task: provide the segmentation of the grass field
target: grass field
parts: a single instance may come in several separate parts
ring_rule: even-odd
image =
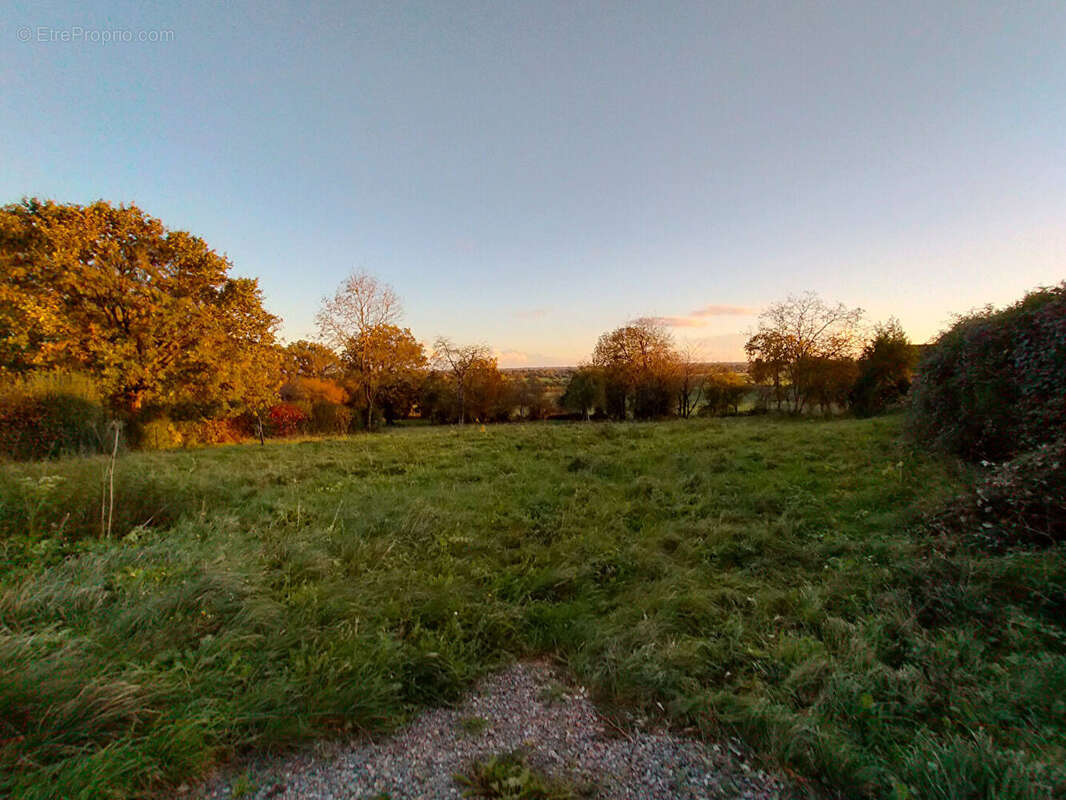
[[[274,747],[315,736],[388,729],[424,705],[452,701],[478,676],[517,656],[552,653],[609,704],[640,708],[709,737],[734,731],[814,793],[903,798],[1033,798],[1066,795],[1066,560],[1062,548],[992,554],[918,532],[917,519],[960,485],[953,467],[900,446],[897,418],[830,422],[742,418],[644,424],[551,424],[399,430],[348,439],[126,455],[117,462],[112,539],[100,539],[102,458],[0,467],[0,795],[24,798],[133,797],[190,780],[212,763],[244,748]]]

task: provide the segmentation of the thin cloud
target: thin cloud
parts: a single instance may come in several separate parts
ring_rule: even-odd
[[[529,361],[529,355],[523,351],[509,350],[503,351],[495,350],[494,354],[501,365],[507,366],[526,365]]]
[[[543,308],[536,308],[527,310],[515,311],[513,315],[520,319],[529,319],[529,320],[542,318],[549,313],[549,309]]]
[[[753,316],[757,314],[759,310],[749,307],[725,305],[719,305],[711,304],[692,311],[689,316],[696,317],[733,316]]]
[[[693,317],[659,316],[643,318],[661,326],[673,328],[697,328],[706,327],[708,323],[706,320]]]

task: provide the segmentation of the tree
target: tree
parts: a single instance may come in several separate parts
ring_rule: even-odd
[[[511,405],[517,407],[519,417],[531,420],[543,419],[547,415],[549,408],[545,385],[537,375],[533,374],[523,375],[518,373],[508,381],[511,391]]]
[[[303,340],[299,340],[284,347],[284,360],[283,367],[286,377],[292,378],[301,377],[337,381],[343,376],[344,365],[341,359],[333,349],[320,343]]]
[[[475,360],[466,374],[465,411],[474,421],[487,422],[504,422],[509,421],[514,404],[512,388],[498,368],[497,359],[491,355]]]
[[[372,429],[375,403],[385,367],[381,349],[389,334],[384,331],[399,319],[402,311],[399,300],[392,288],[366,273],[352,273],[339,287],[332,298],[324,298],[316,318],[321,338],[336,350],[346,352],[349,364],[355,364],[358,380],[358,387],[364,407],[367,429]]]
[[[454,388],[454,382],[450,375],[433,369],[426,375],[418,389],[418,407],[420,416],[435,423],[446,423],[459,420],[458,403]]]
[[[601,370],[591,366],[580,367],[572,374],[560,401],[562,407],[572,412],[581,413],[588,422],[592,411],[599,407],[603,407],[606,401],[604,378]]]
[[[677,355],[675,371],[675,379],[677,399],[677,412],[679,417],[688,418],[697,408],[703,395],[704,385],[704,376],[702,372],[702,360],[699,355],[698,350],[691,345],[686,345]]]
[[[0,359],[3,369],[14,371],[57,368],[87,372],[104,382],[114,407],[135,414],[146,404],[187,403],[233,411],[277,387],[275,330],[278,319],[264,310],[256,280],[228,277],[230,263],[194,235],[169,229],[134,206],[113,206],[103,201],[84,206],[32,199],[0,209]]]
[[[856,361],[849,357],[829,359],[806,359],[802,364],[803,381],[806,387],[807,401],[812,407],[816,404],[824,415],[828,415],[835,409],[842,409],[848,406],[851,392],[858,376]]]
[[[438,337],[434,344],[433,360],[437,368],[447,373],[454,382],[458,412],[459,424],[465,424],[467,394],[472,373],[475,368],[491,360],[495,368],[495,360],[487,346],[480,344],[459,346],[446,337]]]
[[[368,428],[372,423],[372,409],[381,406],[385,412],[387,422],[392,422],[398,410],[404,406],[409,410],[427,363],[423,346],[415,338],[409,329],[383,323],[370,328],[349,341],[344,351],[343,359],[355,384],[361,388],[361,401],[366,404],[366,416]]]
[[[651,319],[639,319],[600,336],[594,351],[592,363],[603,371],[605,382],[605,396],[608,414],[617,418],[625,418],[629,408],[637,418],[647,418],[669,414],[672,406],[672,394],[671,378],[675,371],[678,358],[673,346],[673,339],[662,325]]]
[[[900,400],[908,393],[911,384],[913,368],[916,360],[916,350],[903,331],[898,321],[893,318],[875,329],[874,337],[865,346],[858,362],[858,376],[850,393],[849,398],[853,409],[860,417],[879,413]]]
[[[747,377],[743,374],[723,367],[713,367],[705,377],[703,386],[704,390],[705,404],[700,411],[700,415],[723,415],[730,412],[737,413],[740,402],[749,388]]]
[[[761,314],[759,329],[745,345],[753,376],[758,380],[771,379],[779,402],[784,399],[791,413],[801,413],[810,400],[822,369],[831,362],[853,357],[859,338],[858,328],[863,316],[862,308],[849,309],[842,304],[828,306],[814,293],[809,292],[801,296],[790,296],[787,300],[771,305]]]

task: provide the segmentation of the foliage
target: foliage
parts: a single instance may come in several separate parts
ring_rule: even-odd
[[[341,405],[348,403],[351,398],[343,386],[328,378],[294,376],[280,388],[280,397],[284,402],[313,404],[318,403],[325,403]]]
[[[423,346],[415,338],[409,329],[389,324],[380,324],[361,333],[349,341],[344,350],[343,359],[349,370],[348,376],[360,390],[356,399],[370,428],[375,408],[383,408],[388,423],[409,414],[415,400],[427,363]]]
[[[651,419],[672,414],[676,388],[675,378],[678,359],[672,337],[660,323],[652,319],[639,319],[600,336],[593,353],[592,364],[601,370],[605,383],[605,402],[607,415],[624,421],[631,412],[636,419]]]
[[[1034,291],[1015,304],[997,312],[990,307],[962,318],[927,350],[918,367],[910,402],[909,427],[913,436],[936,447],[971,460],[1002,460],[1050,441],[1066,429],[1066,282],[1058,286]]]
[[[162,416],[143,423],[137,427],[137,446],[142,449],[151,450],[166,450],[181,447],[185,440],[178,425],[168,417]]]
[[[507,381],[498,368],[495,358],[487,354],[488,350],[478,346],[460,348],[449,344],[454,366],[444,371],[431,371],[424,380],[419,393],[420,412],[423,417],[438,423],[462,423],[469,420],[481,422],[503,422],[510,419],[513,408],[520,400],[516,395],[515,386]],[[445,365],[449,364],[446,356],[438,356],[435,360]],[[443,344],[438,340],[438,348]]]
[[[830,306],[811,292],[770,305],[760,316],[759,330],[745,344],[753,380],[771,385],[779,408],[783,401],[791,413],[801,413],[807,406],[839,402],[842,383],[840,377],[844,365],[854,354],[858,341],[858,328],[863,315],[862,309],[849,309],[842,304]]]
[[[329,347],[320,343],[303,340],[299,340],[285,346],[282,367],[283,374],[291,380],[300,377],[336,381],[342,377],[344,368],[341,358]]]
[[[276,388],[274,329],[278,320],[263,309],[256,280],[228,277],[229,262],[189,233],[170,230],[135,206],[114,206],[100,201],[88,206],[28,200],[0,208],[0,367],[16,371],[54,368],[85,371],[102,381],[114,407],[135,413],[145,404],[191,404],[223,414],[244,408]]]
[[[467,415],[467,398],[471,378],[478,369],[484,373],[490,360],[494,369],[496,363],[488,347],[482,344],[458,345],[445,337],[438,337],[434,343],[432,360],[437,370],[449,378],[454,391],[454,404],[457,409],[457,421],[461,424],[465,423]]]
[[[351,409],[343,405],[327,402],[318,402],[312,405],[309,420],[309,427],[312,433],[331,435],[342,435],[349,432],[353,419],[353,413]]]
[[[697,412],[704,397],[706,378],[704,366],[697,357],[698,351],[693,345],[689,344],[675,355],[673,370],[673,381],[676,398],[676,412],[678,417],[687,418]]]
[[[102,404],[103,396],[99,383],[86,375],[48,371],[38,371],[19,376],[10,376],[0,384],[0,456],[21,460],[27,460],[103,452],[110,443],[108,434],[110,419]]]
[[[465,409],[468,418],[477,422],[505,422],[509,420],[515,400],[511,387],[497,367],[496,357],[486,357],[477,360],[471,364],[466,376]]]
[[[243,419],[227,418],[204,418],[196,420],[182,420],[174,423],[185,447],[210,445],[235,444],[246,438],[250,433]]]
[[[279,746],[309,737],[388,729],[425,705],[448,702],[488,670],[521,655],[552,653],[598,696],[714,737],[739,734],[762,754],[845,797],[1052,797],[1066,786],[1062,754],[1066,684],[1066,544],[993,551],[911,525],[960,487],[944,464],[898,445],[898,416],[863,420],[703,419],[649,424],[537,424],[475,429],[419,427],[393,429],[353,446],[346,440],[126,454],[116,464],[114,540],[98,541],[102,457],[0,467],[0,795],[18,798],[164,796],[236,749]]]
[[[1043,546],[1066,540],[1066,438],[1061,438],[1001,464],[990,466],[986,473],[978,477],[972,489],[954,500],[935,516],[933,524],[934,529],[971,536],[985,546],[1000,547],[1022,544]]]
[[[916,351],[896,319],[891,319],[886,323],[877,327],[873,339],[866,344],[858,361],[858,374],[849,393],[849,401],[852,409],[859,417],[881,413],[899,403],[908,393],[912,379],[912,373],[916,358]]]
[[[569,783],[549,776],[529,764],[527,757],[522,752],[513,752],[494,756],[482,761],[476,761],[469,766],[466,772],[455,776],[456,782],[464,788],[463,796],[470,798],[525,800],[574,800],[579,797],[592,795],[595,787],[583,785],[577,789]]]
[[[547,417],[551,408],[547,393],[547,388],[538,376],[531,375],[514,377],[508,380],[510,393],[509,402],[517,408],[518,418],[529,420],[539,420]]]
[[[321,338],[338,352],[342,352],[357,387],[367,429],[372,428],[379,393],[398,353],[404,353],[404,366],[417,355],[407,353],[414,340],[409,330],[400,330],[395,324],[403,314],[400,301],[392,288],[366,273],[352,273],[338,288],[333,297],[324,298],[317,319]]]
[[[421,417],[437,424],[459,421],[460,416],[459,405],[455,384],[449,375],[437,370],[431,370],[426,376],[419,388],[418,399],[419,412]]]
[[[746,375],[729,369],[718,368],[712,370],[704,377],[703,384],[704,405],[699,409],[702,415],[720,416],[729,413],[738,413],[740,402],[749,389],[749,383]]]
[[[603,372],[595,367],[585,366],[578,369],[572,374],[560,401],[563,408],[581,414],[587,421],[594,410],[603,408],[606,402],[605,392],[606,390]]]
[[[846,409],[850,401],[853,388],[859,375],[856,361],[850,357],[832,358],[833,359],[807,358],[795,366],[794,374],[804,387],[803,394],[806,407],[812,411],[816,406],[824,414],[829,414],[835,409]]]
[[[271,435],[283,437],[290,436],[302,432],[309,415],[300,407],[291,403],[279,403],[269,408],[267,414]]]

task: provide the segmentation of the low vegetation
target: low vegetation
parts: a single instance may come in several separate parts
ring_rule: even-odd
[[[481,798],[485,800],[578,800],[595,796],[596,787],[592,784],[574,783],[550,776],[530,765],[521,751],[499,755],[471,764],[467,771],[454,777],[463,790],[463,796],[469,798]]]
[[[650,424],[566,424],[400,429],[379,436],[119,456],[111,538],[100,537],[102,457],[2,466],[0,475],[0,794],[22,798],[132,797],[174,786],[237,750],[284,745],[311,737],[391,728],[423,706],[453,701],[475,678],[515,657],[547,653],[565,663],[601,700],[629,706],[712,737],[736,733],[811,789],[853,797],[1042,798],[1066,791],[1066,561],[1062,543],[991,548],[926,516],[965,485],[969,475],[900,444],[898,415],[864,420],[701,419]]]

